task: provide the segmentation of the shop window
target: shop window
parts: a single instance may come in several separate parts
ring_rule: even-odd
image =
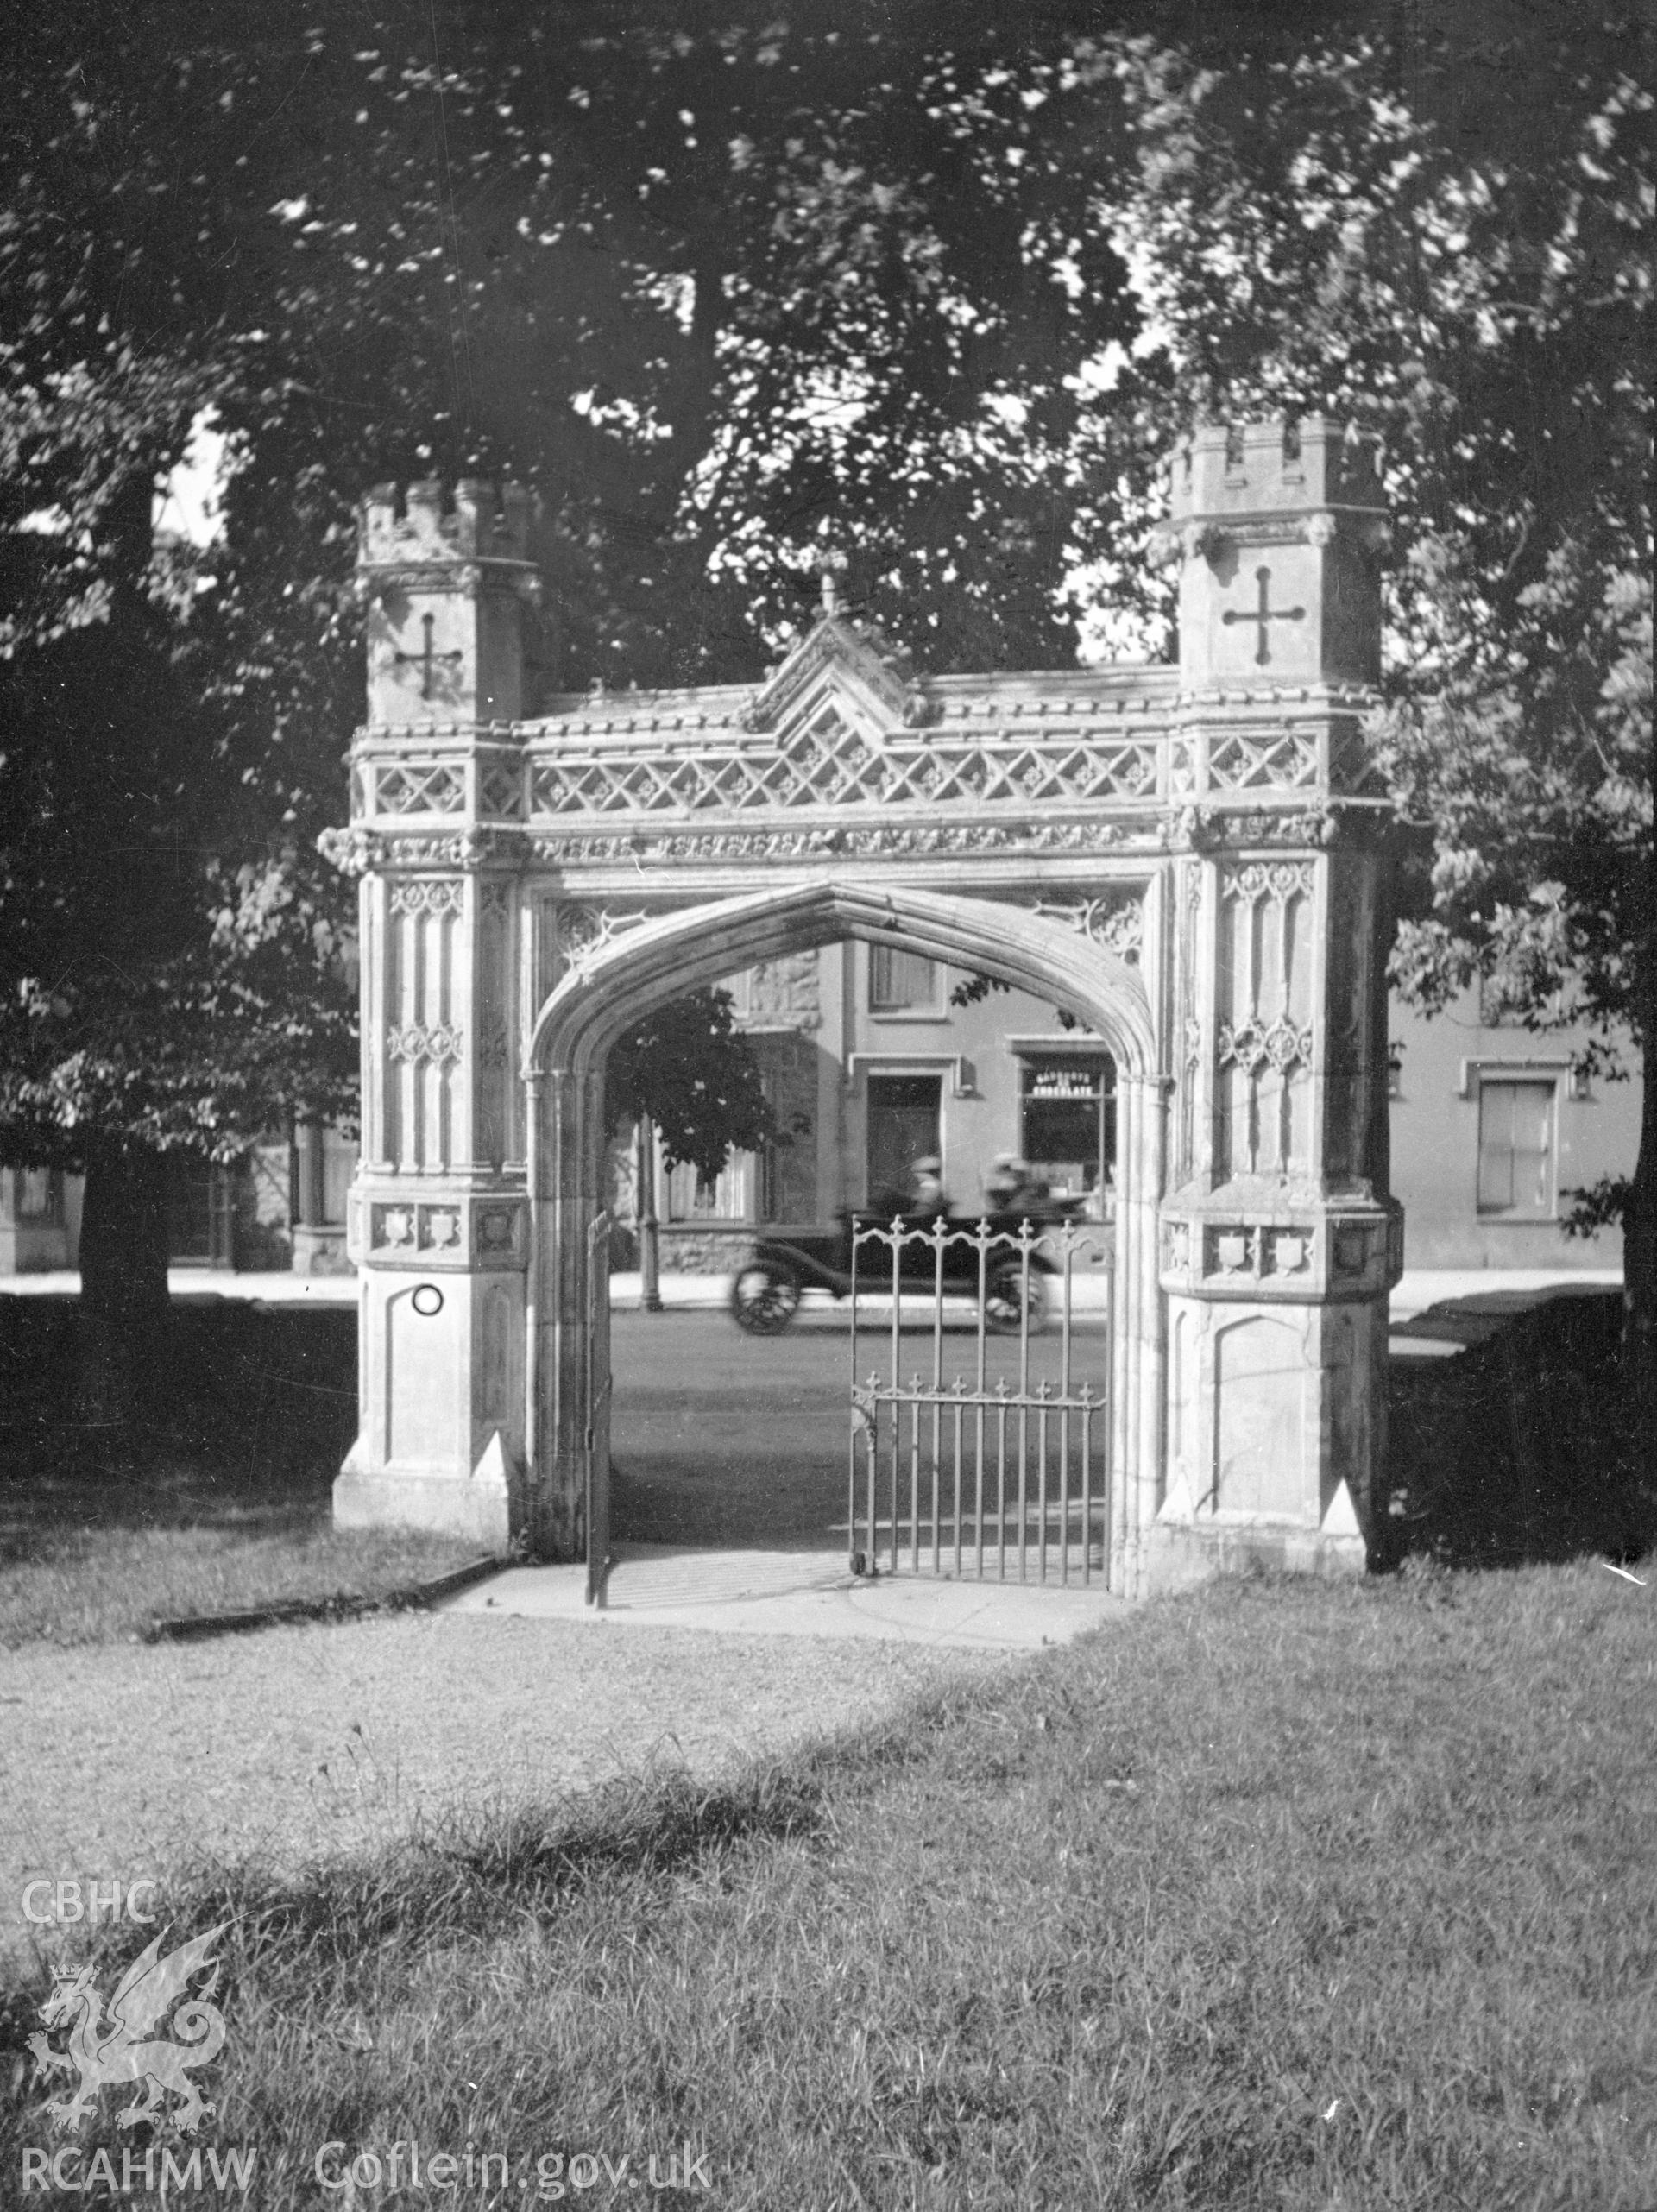
[[[1066,1056],[1025,1058],[1021,1063],[1021,1152],[1034,1180],[1045,1183],[1055,1195],[1081,1196],[1099,1190],[1111,1181],[1116,1150],[1115,1064],[1107,1057]]]

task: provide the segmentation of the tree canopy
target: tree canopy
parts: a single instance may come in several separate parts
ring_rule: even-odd
[[[1195,414],[1317,406],[1381,428],[1400,533],[1381,744],[1405,809],[1427,826],[1396,973],[1428,1003],[1483,969],[1546,1020],[1569,1008],[1642,1042],[1651,1028],[1648,636],[1648,35],[1635,15],[1465,8],[1236,9],[1193,41],[1189,7],[1059,0],[1010,14],[926,4],[621,6],[614,0],[385,0],[290,18],[228,0],[126,12],[65,0],[14,33],[0,153],[0,522],[5,799],[21,822],[0,890],[1,1057],[34,1071],[0,1103],[5,1131],[103,1127],[143,1143],[228,1144],[287,1085],[320,1102],[338,1076],[337,961],[343,889],[314,857],[362,695],[358,614],[350,593],[354,501],[384,478],[511,471],[541,492],[558,683],[665,684],[752,677],[808,616],[825,554],[845,564],[844,596],[930,668],[1061,664],[1082,651],[1169,643],[1169,587],[1141,558],[1157,462]],[[155,543],[149,498],[211,408],[236,455],[222,543],[197,554]],[[96,983],[95,951],[129,979],[124,994]]]
[[[665,1003],[615,1043],[606,1066],[607,1117],[612,1131],[645,1118],[653,1124],[666,1165],[692,1165],[704,1186],[715,1182],[733,1149],[757,1150],[770,1140],[791,1141],[789,1131],[778,1131],[764,1087],[762,1070],[750,1039],[734,1027],[732,994],[722,989],[708,987]]]
[[[1398,539],[1386,643],[1385,700],[1370,734],[1405,819],[1421,830],[1407,854],[1392,975],[1408,998],[1432,1011],[1477,979],[1509,1014],[1536,1028],[1588,1025],[1584,1070],[1614,1078],[1640,1070],[1657,1024],[1657,878],[1654,878],[1651,637],[1652,175],[1649,23],[1612,16],[1496,51],[1507,128],[1471,129],[1447,82],[1455,53],[1423,51],[1403,85],[1371,43],[1222,73],[1144,41],[1100,50],[1125,90],[1137,148],[1136,173],[1109,219],[1148,314],[1131,376],[1146,441],[1169,413],[1322,409],[1380,431]],[[1657,1258],[1657,1130],[1649,1089],[1636,1172],[1578,1194],[1578,1226],[1623,1219],[1629,1296],[1648,1387]],[[1101,449],[1122,432],[1119,410],[1101,427]]]
[[[1062,220],[1102,122],[1069,62],[1063,9],[1010,36],[917,9],[816,9],[789,21],[573,3],[337,10],[314,28],[228,0],[123,16],[69,0],[27,18],[11,55],[0,248],[0,530],[8,580],[0,628],[9,848],[0,903],[0,1140],[14,1156],[73,1159],[183,1148],[226,1157],[282,1112],[339,1110],[350,1091],[340,960],[350,906],[314,848],[341,806],[340,756],[361,703],[360,619],[350,590],[355,500],[384,477],[508,469],[541,491],[561,683],[689,681],[757,674],[803,614],[826,552],[849,564],[851,592],[935,665],[1065,657],[1063,448],[1079,403],[1060,371],[1115,325],[1120,287],[1104,241]],[[204,551],[157,540],[152,497],[209,414],[230,443],[224,539]]]

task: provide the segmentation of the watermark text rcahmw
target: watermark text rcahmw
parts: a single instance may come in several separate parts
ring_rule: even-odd
[[[102,2147],[89,2152],[70,2143],[53,2152],[41,2146],[26,2146],[22,2152],[22,2192],[90,2193],[96,2189],[104,2195],[128,2196],[207,2191],[246,2196],[253,2185],[257,2158],[256,2147],[246,2145],[209,2149],[148,2146],[141,2152],[127,2147],[117,2154]]]

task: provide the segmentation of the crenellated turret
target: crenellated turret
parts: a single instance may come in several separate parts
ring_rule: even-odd
[[[1313,415],[1292,424],[1276,417],[1232,427],[1213,425],[1201,426],[1177,450],[1169,473],[1168,529],[1181,529],[1188,521],[1215,520],[1269,509],[1282,513],[1344,507],[1358,516],[1384,516],[1383,494],[1376,467],[1376,439]]]
[[[428,478],[401,488],[389,482],[371,488],[361,504],[359,525],[359,568],[430,562],[449,563],[457,557],[524,563],[529,562],[529,533],[533,501],[526,488],[510,482],[498,488],[487,480],[462,479],[449,499],[441,481]]]
[[[1155,551],[1183,562],[1180,608],[1181,668],[1188,692],[1307,684],[1371,684],[1378,679],[1381,614],[1378,559],[1390,539],[1377,465],[1375,439],[1311,415],[1295,425],[1275,417],[1238,426],[1204,425],[1178,449],[1169,469],[1169,515],[1152,533]]]
[[[524,713],[524,608],[539,604],[542,583],[528,551],[533,500],[524,488],[465,478],[455,486],[451,501],[437,480],[375,487],[359,509],[358,586],[369,605],[369,719],[370,727],[517,720]]]

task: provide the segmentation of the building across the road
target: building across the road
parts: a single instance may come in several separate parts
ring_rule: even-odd
[[[169,1163],[169,1256],[172,1265],[255,1271],[293,1270],[306,1274],[352,1271],[345,1249],[345,1197],[356,1163],[356,1145],[335,1128],[309,1123],[261,1143],[231,1166],[176,1158]],[[83,1179],[56,1169],[0,1169],[0,1275],[48,1272],[78,1265]]]
[[[848,941],[729,977],[737,1024],[756,1044],[780,1136],[762,1155],[738,1154],[712,1187],[685,1168],[656,1175],[663,1264],[667,1270],[724,1271],[756,1226],[816,1224],[907,1180],[917,1158],[937,1157],[948,1198],[961,1211],[978,1205],[998,1156],[1011,1155],[1095,1219],[1108,1213],[1115,1145],[1114,1068],[1099,1039],[1063,1026],[1054,1007],[1018,991],[975,992],[971,977],[897,949]],[[1406,1259],[1411,1267],[1605,1269],[1622,1263],[1621,1232],[1573,1240],[1560,1231],[1572,1189],[1632,1169],[1638,1146],[1641,1084],[1590,1081],[1578,1073],[1583,1033],[1528,1031],[1474,990],[1442,1017],[1427,1022],[1394,1002],[1390,1020],[1392,1189],[1405,1208]],[[323,1274],[347,1270],[344,1213],[356,1147],[333,1128],[306,1124],[253,1150],[236,1167],[175,1169],[172,1207],[173,1263]],[[0,1169],[0,1274],[73,1267],[79,1228],[79,1180],[54,1169]],[[636,1211],[635,1147],[625,1135],[616,1146],[617,1213],[626,1220]]]
[[[948,1194],[960,1211],[979,1204],[997,1156],[1011,1153],[1055,1194],[1076,1197],[1095,1219],[1108,1212],[1115,1150],[1114,1068],[1099,1038],[1062,1026],[1055,1008],[1022,993],[997,990],[957,1004],[973,978],[901,954],[844,942],[729,980],[738,1021],[758,1047],[784,1143],[764,1156],[736,1155],[715,1186],[701,1188],[689,1169],[658,1176],[664,1268],[720,1268],[754,1225],[819,1221],[905,1180],[917,1157],[937,1156]],[[1583,1031],[1530,1032],[1475,991],[1431,1022],[1393,1002],[1390,1018],[1392,1190],[1404,1206],[1407,1264],[1424,1268],[1604,1269],[1622,1264],[1621,1231],[1570,1239],[1561,1232],[1572,1190],[1632,1169],[1639,1142],[1641,1083],[1590,1081],[1577,1072],[1586,1038]],[[618,1150],[618,1211],[632,1213],[630,1149]]]

